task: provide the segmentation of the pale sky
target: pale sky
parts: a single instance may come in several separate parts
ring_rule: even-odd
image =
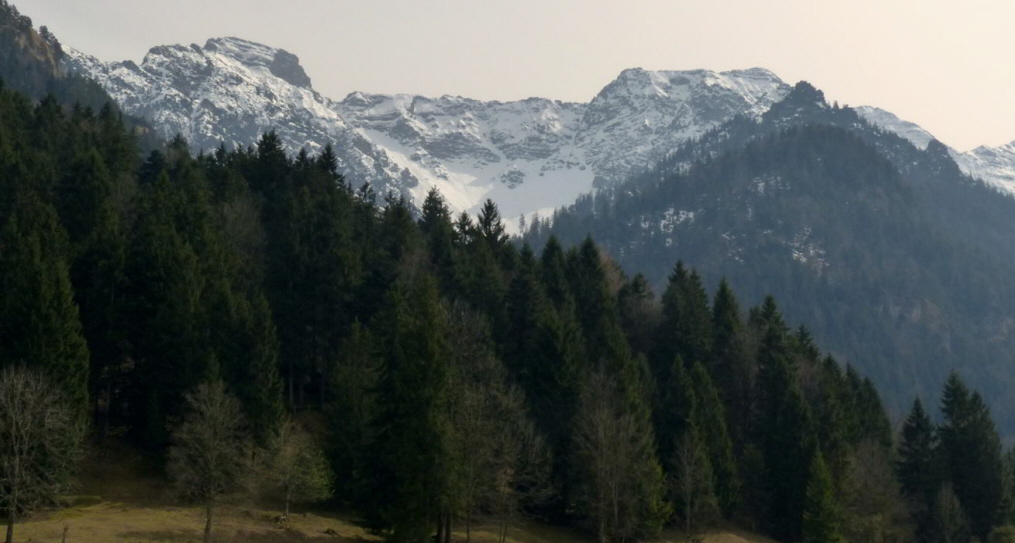
[[[849,2],[820,0],[356,0],[10,0],[37,25],[47,25],[60,41],[106,61],[130,59],[139,62],[150,46],[201,43],[212,37],[235,36],[286,49],[299,57],[318,92],[338,100],[354,90],[382,93],[449,94],[487,100],[512,100],[535,96],[571,101],[588,101],[624,68],[641,67],[654,70],[768,68],[790,84],[805,79],[842,104],[878,106],[918,124],[961,152],[982,144],[998,145],[1015,141],[1015,0],[854,0]]]

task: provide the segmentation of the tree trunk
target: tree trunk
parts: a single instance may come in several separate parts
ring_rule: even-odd
[[[436,540],[435,538],[436,543],[443,543],[444,539],[444,528],[445,526],[442,514],[439,514],[437,520],[437,529]]]
[[[445,517],[445,538],[444,543],[453,543],[452,530],[452,516],[449,512]]]
[[[214,508],[213,504],[210,503],[206,505],[206,523],[204,533],[204,543],[212,543],[212,529]]]
[[[295,413],[296,410],[294,400],[294,384],[293,365],[291,356],[288,361],[288,385],[289,407],[291,413]]]
[[[499,543],[505,543],[508,533],[508,522],[506,518],[502,520],[500,528],[500,534]]]
[[[104,440],[109,434],[111,422],[112,408],[112,384],[107,384],[105,392],[105,411],[103,415],[103,425],[102,436]]]
[[[467,513],[466,526],[466,543],[471,543],[471,531],[472,513],[472,509],[470,508]]]
[[[285,507],[284,518],[289,519],[290,509],[291,491],[288,487],[286,490]]]
[[[6,533],[6,543],[13,543],[13,536],[15,521],[15,513],[9,509],[8,512],[8,523]]]

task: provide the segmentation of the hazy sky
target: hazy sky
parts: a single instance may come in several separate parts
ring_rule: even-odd
[[[768,67],[789,83],[804,79],[825,91],[827,99],[850,105],[877,105],[922,126],[946,143],[963,151],[981,144],[998,145],[1015,139],[1015,2],[1008,0],[851,0],[511,0],[162,0],[11,0],[37,26],[45,24],[64,43],[105,60],[140,60],[152,45],[202,43],[209,37],[236,36],[283,48],[299,56],[317,91],[339,100],[351,91],[435,95],[452,94],[481,99],[511,100],[534,96],[587,102],[624,68],[669,69]]]

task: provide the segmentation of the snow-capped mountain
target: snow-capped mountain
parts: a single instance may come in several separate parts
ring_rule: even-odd
[[[903,120],[891,112],[873,106],[862,106],[854,108],[856,112],[869,123],[894,133],[908,140],[919,149],[926,149],[931,141],[935,139],[933,135],[914,123]]]
[[[998,147],[981,146],[964,153],[952,153],[953,157],[964,172],[974,177],[979,178],[1008,192],[1015,195],[1015,141]]]
[[[948,147],[948,152],[962,171],[969,176],[980,179],[990,185],[1015,196],[1015,140],[1011,143],[998,147],[981,146],[966,152],[961,152]],[[858,114],[873,125],[895,133],[908,140],[920,149],[926,149],[934,136],[914,123],[903,120],[883,109],[867,106],[855,108]]]
[[[389,96],[354,92],[339,102],[316,93],[295,54],[236,38],[219,38],[200,46],[162,46],[151,49],[140,65],[130,61],[105,63],[68,47],[67,67],[97,80],[127,113],[150,119],[167,138],[181,133],[196,149],[253,145],[261,133],[274,129],[291,152],[304,148],[314,152],[333,142],[342,169],[354,183],[370,182],[380,192],[394,191],[409,195],[419,204],[430,187],[438,187],[455,210],[475,212],[487,197],[497,202],[504,217],[512,218],[565,205],[595,186],[609,185],[654,164],[666,151],[738,115],[758,116],[788,93],[789,87],[771,72],[759,68],[729,72],[625,70],[588,103],[568,103],[539,98],[510,102],[487,102],[458,97]]]

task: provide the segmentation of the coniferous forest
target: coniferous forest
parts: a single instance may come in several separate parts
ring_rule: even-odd
[[[214,501],[245,467],[226,453],[245,440],[277,451],[307,441],[295,454],[271,456],[287,502],[300,496],[336,509],[357,511],[371,528],[393,542],[446,541],[479,518],[496,519],[504,537],[520,515],[581,528],[604,542],[653,539],[666,526],[694,539],[708,527],[734,522],[787,542],[1002,541],[1012,520],[1012,455],[1004,451],[984,400],[953,373],[938,398],[917,399],[901,430],[896,432],[871,381],[825,354],[802,323],[787,323],[773,298],[747,308],[725,280],[711,286],[678,261],[660,294],[640,274],[629,278],[590,237],[570,248],[551,238],[539,248],[509,238],[492,201],[475,217],[453,214],[434,190],[419,209],[343,178],[332,153],[287,155],[275,135],[266,133],[255,147],[193,154],[181,137],[146,155],[114,109],[64,105],[49,97],[36,102],[10,89],[0,89],[0,368],[25,368],[45,379],[91,444],[119,439],[145,452],[187,499],[206,505],[211,527]],[[13,482],[0,477],[8,520],[20,518],[29,508],[11,501]],[[285,469],[293,464],[320,467],[315,485]],[[203,440],[229,445],[210,454]]]

